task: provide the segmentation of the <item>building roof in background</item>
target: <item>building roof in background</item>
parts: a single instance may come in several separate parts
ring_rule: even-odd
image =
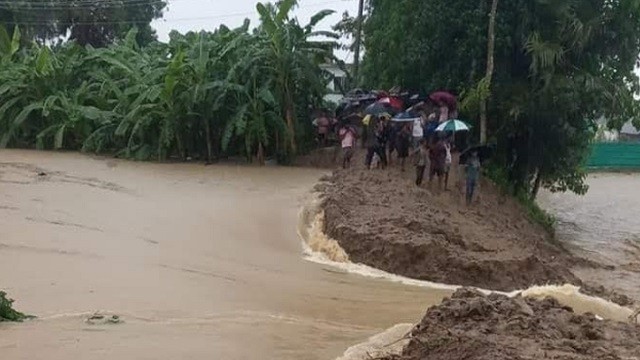
[[[622,134],[634,135],[638,135],[640,134],[640,130],[639,130],[635,127],[633,125],[631,121],[630,121],[626,123],[625,123],[622,128],[620,132]]]

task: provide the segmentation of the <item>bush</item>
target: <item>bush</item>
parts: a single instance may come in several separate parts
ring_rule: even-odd
[[[25,319],[29,318],[29,316],[19,312],[13,309],[12,306],[14,300],[7,298],[5,292],[0,291],[0,322],[7,321],[19,322]]]
[[[554,216],[543,209],[533,200],[523,192],[520,192],[517,197],[518,201],[522,204],[526,211],[529,218],[536,223],[537,223],[544,227],[547,232],[553,236],[555,236],[555,228],[557,221]]]

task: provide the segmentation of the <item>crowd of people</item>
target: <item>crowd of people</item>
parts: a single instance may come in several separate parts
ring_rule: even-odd
[[[448,120],[453,115],[442,110],[432,112],[428,115],[424,114],[409,122],[395,122],[389,114],[371,115],[366,116],[362,122],[362,126],[357,126],[348,121],[337,121],[326,115],[316,121],[320,144],[325,146],[331,133],[336,134],[342,153],[342,167],[346,169],[350,168],[356,151],[358,140],[360,140],[365,151],[364,164],[370,170],[387,168],[394,161],[403,173],[406,169],[407,162],[412,161],[415,168],[415,186],[423,186],[424,179],[428,178],[428,185],[431,189],[436,179],[438,191],[449,191],[449,181],[453,160],[452,152],[455,148],[453,132],[436,132],[439,124]],[[477,153],[471,153],[464,165],[465,190],[467,203],[472,203],[480,174],[480,161]]]

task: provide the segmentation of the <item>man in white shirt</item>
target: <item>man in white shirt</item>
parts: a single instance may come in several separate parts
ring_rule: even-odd
[[[422,116],[413,121],[413,148],[415,149],[419,148],[420,142],[424,137],[424,130],[423,125],[424,127],[425,122],[424,118]]]

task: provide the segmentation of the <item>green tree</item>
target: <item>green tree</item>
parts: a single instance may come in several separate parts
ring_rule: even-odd
[[[25,40],[35,39],[42,42],[59,38],[68,34],[71,39],[82,45],[91,45],[95,47],[103,47],[111,43],[118,38],[122,38],[134,27],[138,28],[137,39],[139,44],[146,44],[155,39],[155,33],[150,25],[151,21],[160,17],[167,3],[163,0],[80,0],[71,2],[67,0],[17,0],[0,2],[0,24],[9,29],[19,26],[23,31]]]
[[[478,124],[482,104],[490,93],[492,100],[486,108],[489,141],[497,142],[499,151],[496,163],[508,169],[516,191],[525,191],[533,198],[542,186],[556,191],[585,192],[583,165],[593,136],[594,121],[601,116],[608,118],[612,126],[619,126],[629,119],[637,119],[638,107],[633,95],[639,89],[637,76],[634,71],[640,47],[640,3],[636,0],[554,0],[502,0],[495,22],[495,71],[490,83],[480,69],[488,67],[488,30],[493,1],[436,0],[427,2],[372,0],[369,18],[365,27],[366,54],[364,67],[367,82],[374,86],[389,86],[396,83],[407,87],[426,91],[450,89],[463,95],[462,116]]]

